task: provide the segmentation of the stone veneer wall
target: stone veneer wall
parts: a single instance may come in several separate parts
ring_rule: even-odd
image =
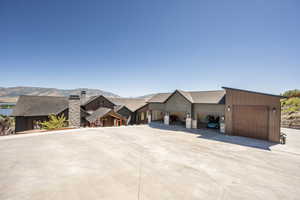
[[[296,113],[290,113],[292,114],[282,112],[281,119],[281,127],[287,128],[291,128],[300,129],[300,112]]]
[[[80,122],[81,118],[80,113],[80,108],[81,104],[80,97],[77,95],[70,95],[69,100],[69,127],[80,127]]]

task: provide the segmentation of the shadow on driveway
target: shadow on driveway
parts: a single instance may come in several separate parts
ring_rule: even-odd
[[[181,131],[192,134],[197,134],[199,138],[211,140],[228,143],[233,144],[250,147],[271,151],[271,149],[270,149],[273,145],[277,145],[278,143],[262,140],[250,138],[238,136],[232,136],[221,134],[218,130],[210,129],[186,129],[185,127],[176,125],[166,125],[161,123],[153,122],[148,125],[152,128],[170,131]]]

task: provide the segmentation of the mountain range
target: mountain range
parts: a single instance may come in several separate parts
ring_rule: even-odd
[[[62,89],[52,88],[32,87],[26,87],[23,86],[19,87],[10,87],[6,88],[4,87],[0,87],[0,102],[16,102],[18,97],[21,95],[27,95],[48,96],[67,96],[77,94],[78,96],[82,90],[86,91],[87,98],[88,97],[98,95],[103,95],[107,97],[120,97],[120,96],[111,92],[106,91],[97,89],[82,88],[70,89]]]

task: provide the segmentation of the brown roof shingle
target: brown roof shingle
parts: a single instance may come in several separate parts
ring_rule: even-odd
[[[86,117],[86,120],[90,122],[92,122],[104,116],[111,111],[112,111],[112,109],[103,107],[100,107],[89,116]]]
[[[189,92],[193,100],[193,103],[197,103],[220,104],[224,104],[225,102],[225,91],[223,90],[217,90],[215,91],[195,91]]]
[[[66,97],[45,96],[20,96],[16,105],[13,111],[12,116],[47,116],[50,114],[57,114],[63,111],[68,108],[68,98]]]
[[[151,98],[148,102],[151,103],[164,103],[173,93],[178,92],[188,100],[192,103],[197,103],[220,104],[224,104],[225,102],[225,92],[224,90],[208,91],[188,91],[176,90],[175,92],[171,93],[159,93]]]
[[[134,112],[138,109],[147,104],[146,99],[142,98],[106,98],[110,101],[116,105],[123,105],[127,107],[130,111]]]
[[[146,102],[150,103],[162,103],[173,93],[159,93],[155,95],[153,97]]]

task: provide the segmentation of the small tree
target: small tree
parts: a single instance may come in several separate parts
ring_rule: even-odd
[[[40,124],[44,130],[45,129],[50,130],[62,128],[67,126],[67,121],[63,113],[61,116],[57,116],[54,114],[50,114],[48,118],[50,119],[48,121],[40,122]]]

